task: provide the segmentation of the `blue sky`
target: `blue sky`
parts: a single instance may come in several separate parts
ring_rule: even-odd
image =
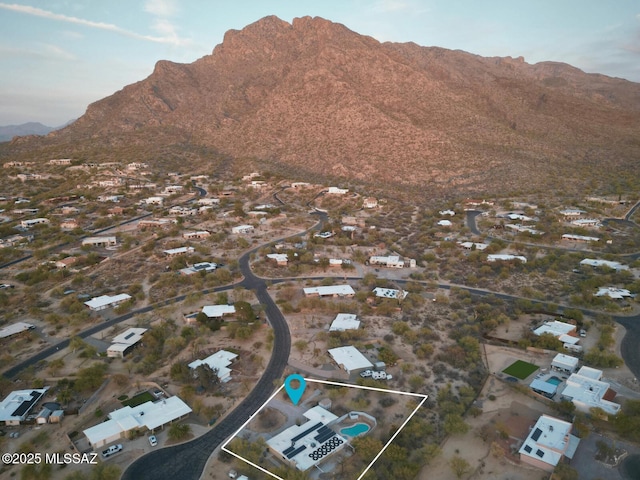
[[[239,29],[267,15],[273,14],[287,21],[306,15],[320,16],[382,41],[414,42],[420,45],[459,49],[484,56],[524,56],[528,64],[549,60],[569,63],[587,72],[596,72],[640,82],[640,3],[636,0],[494,0],[487,1],[467,0],[236,0],[232,2],[216,0],[15,0],[0,3],[0,125],[38,121],[50,126],[57,126],[82,115],[89,104],[148,76],[159,59],[190,63],[212,51],[228,29]]]

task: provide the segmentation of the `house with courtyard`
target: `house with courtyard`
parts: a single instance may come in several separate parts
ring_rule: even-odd
[[[617,393],[611,389],[609,383],[602,381],[602,371],[584,365],[577,373],[572,374],[566,381],[566,386],[560,393],[562,399],[570,401],[575,405],[577,410],[586,413],[590,413],[593,408],[600,409],[610,415],[616,415],[620,410],[621,406],[611,401],[616,397]]]

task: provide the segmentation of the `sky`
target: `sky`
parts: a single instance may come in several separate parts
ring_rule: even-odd
[[[295,17],[318,16],[343,24],[355,32],[373,37],[380,41],[414,42],[420,45],[457,49],[484,56],[523,56],[526,62],[554,61],[565,62],[590,73],[600,73],[640,83],[640,1],[634,0],[421,0],[119,0],[15,0],[11,3],[0,1],[0,125],[14,125],[35,121],[55,128],[81,116],[90,104],[150,75],[158,59],[188,64],[210,53],[229,29],[241,29],[267,15],[274,15],[289,22]]]

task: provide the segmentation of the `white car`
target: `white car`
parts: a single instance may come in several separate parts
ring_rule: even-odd
[[[157,438],[155,435],[152,435],[148,437],[149,444],[153,447],[157,446],[158,443]]]
[[[102,457],[107,458],[116,453],[120,452],[123,448],[122,444],[118,444],[116,445],[112,445],[102,452]]]
[[[374,372],[370,370],[366,370],[362,372],[361,371],[360,376],[363,378],[367,378],[372,376]]]

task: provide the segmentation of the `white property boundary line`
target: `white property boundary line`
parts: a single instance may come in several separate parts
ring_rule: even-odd
[[[304,378],[306,382],[313,383],[318,383],[342,387],[354,388],[401,395],[418,397],[422,399],[413,411],[409,415],[398,429],[364,470],[356,480],[361,480],[364,476],[415,414],[428,398],[428,395],[380,388],[356,385],[308,378]],[[284,387],[284,382],[255,413],[251,415],[247,421],[222,445],[221,449],[227,453],[235,457],[278,480],[284,480],[284,479],[228,449],[227,446],[251,421]]]

